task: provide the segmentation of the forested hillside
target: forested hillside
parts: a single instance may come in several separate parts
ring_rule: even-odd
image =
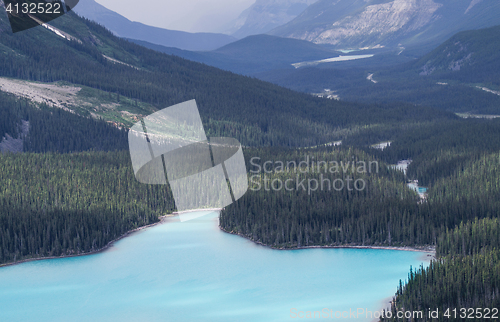
[[[412,64],[414,70],[422,76],[433,76],[432,78],[448,79],[460,81],[464,83],[480,83],[500,86],[500,80],[497,78],[500,73],[500,64],[498,57],[500,46],[498,35],[500,32],[500,26],[495,26],[487,29],[464,31],[457,34],[452,37],[430,53],[422,57]]]
[[[485,321],[498,318],[500,301],[500,253],[499,248],[500,240],[498,215],[500,211],[499,197],[500,193],[500,153],[496,152],[476,160],[472,157],[451,176],[437,180],[429,192],[428,201],[424,207],[431,212],[431,217],[439,219],[442,224],[436,246],[437,259],[426,268],[421,267],[417,270],[410,273],[405,284],[401,282],[391,309],[394,315],[400,310],[413,311],[439,310],[439,318],[431,319],[424,314],[421,321],[462,321],[467,318]],[[383,321],[390,321],[398,319],[386,319]]]
[[[27,32],[13,34],[9,32],[6,17],[0,16],[0,27],[3,31],[0,35],[0,76],[47,82],[64,80],[73,84],[80,84],[154,105],[158,109],[196,98],[204,122],[210,134],[237,137],[243,144],[258,146],[266,145],[311,146],[340,139],[337,129],[358,125],[408,120],[432,119],[441,115],[436,111],[406,106],[371,106],[332,101],[290,91],[268,83],[222,71],[208,66],[149,50],[116,37],[100,26],[70,13],[54,21],[54,26],[73,36],[73,40],[69,41],[42,27],[34,28]]]
[[[296,70],[277,70],[258,74],[257,78],[296,90],[311,93],[319,93],[326,89],[332,89],[342,100],[356,102],[375,103],[405,102],[422,106],[431,106],[439,109],[462,113],[500,115],[500,86],[498,76],[500,72],[500,42],[498,38],[499,26],[484,29],[463,31],[456,34],[436,48],[431,48],[422,56],[412,56],[407,62],[402,59],[407,50],[400,48],[396,53],[370,52],[376,55],[368,60],[361,59],[350,62],[324,64],[314,68],[303,68]],[[358,51],[350,54],[365,54],[365,51]],[[500,23],[497,18],[496,24]]]
[[[20,133],[20,128],[21,120],[27,118],[27,110],[26,106],[29,103],[19,100],[15,99],[15,98],[0,92],[0,138],[3,138],[7,133],[13,137],[17,138]]]
[[[51,152],[64,153],[86,151],[111,151],[128,149],[127,134],[126,129],[119,129],[109,123],[91,118],[85,118],[57,108],[50,108],[43,104],[37,108],[29,101],[25,99],[18,99],[12,96],[0,92],[0,139],[7,134],[14,138],[19,138],[22,121],[28,121],[29,126],[27,135],[23,139],[23,151],[28,152],[36,152],[40,153]]]
[[[221,213],[221,228],[273,247],[298,247],[306,245],[337,245],[344,244],[417,246],[422,245],[436,245],[439,234],[460,224],[479,218],[497,217],[500,210],[500,158],[498,152],[487,154],[488,148],[483,148],[484,152],[467,156],[449,149],[452,162],[435,163],[430,170],[434,170],[435,183],[429,187],[426,202],[418,202],[417,196],[405,187],[406,178],[399,172],[387,169],[387,164],[381,162],[379,173],[364,174],[367,185],[363,191],[338,191],[319,189],[311,193],[299,188],[291,192],[284,189],[264,189],[262,181],[266,178],[271,181],[276,178],[297,180],[307,178],[317,179],[321,183],[322,175],[333,182],[336,178],[344,178],[349,175],[355,180],[360,174],[343,171],[334,174],[318,172],[305,175],[291,171],[274,171],[270,174],[259,173],[252,183],[260,183],[260,189],[250,191],[240,200]],[[307,156],[317,161],[361,160],[367,162],[378,159],[365,153],[347,148],[326,148],[322,150],[279,151],[274,150],[248,151],[249,155],[262,156],[262,160],[306,160]],[[442,146],[431,146],[430,151],[448,146],[449,141]],[[494,149],[495,141],[489,139],[490,148]]]
[[[31,258],[79,254],[99,250],[118,237],[135,228],[157,222],[159,216],[171,213],[174,209],[173,199],[167,186],[153,186],[143,185],[137,182],[133,173],[128,152],[99,152],[72,154],[0,154],[0,263],[8,263]]]
[[[406,187],[402,173],[388,169],[385,163],[370,164],[376,159],[362,152],[350,149],[326,148],[301,150],[279,150],[271,149],[251,149],[245,152],[249,158],[258,157],[262,164],[267,161],[278,162],[307,162],[309,169],[305,174],[295,168],[274,171],[276,166],[266,168],[273,173],[262,172],[255,174],[249,173],[251,180],[251,188],[243,198],[221,212],[220,225],[226,231],[244,236],[259,243],[280,248],[291,248],[316,245],[330,246],[349,245],[390,245],[395,246],[433,244],[434,227],[426,222],[426,218],[418,216],[417,195]],[[343,164],[345,168],[331,169],[330,161]],[[329,166],[318,168],[316,162],[327,161]],[[283,183],[290,179],[291,190],[287,190]],[[309,191],[309,180],[316,180],[318,184],[311,182],[311,187],[317,190]],[[358,185],[364,189],[356,189],[354,183],[359,179]],[[366,170],[357,169],[366,162]],[[249,172],[259,168],[250,167]],[[305,189],[300,186],[301,181],[305,185]]]
[[[24,151],[41,153],[48,152],[56,152],[63,153],[83,151],[113,151],[118,150],[122,151],[128,149],[127,133],[125,129],[119,129],[103,121],[89,118],[83,118],[68,112],[58,109],[47,109],[45,110],[31,110],[28,115],[29,125],[29,132],[24,142]]]
[[[453,230],[447,231],[440,236],[437,249],[440,258],[432,262],[429,267],[411,271],[405,286],[401,282],[391,309],[393,316],[397,317],[397,311],[421,311],[426,313],[418,321],[462,321],[466,319],[472,319],[482,321],[489,321],[493,319],[498,319],[500,302],[500,252],[498,247],[499,225],[498,219],[485,219],[463,224]],[[428,312],[429,308],[434,311],[439,308],[438,318],[429,319]],[[400,321],[401,319],[393,318],[391,319],[382,319],[382,321]]]
[[[395,164],[399,160],[411,159],[412,163],[408,166],[407,173],[409,179],[417,179],[423,187],[432,185],[441,178],[445,178],[463,170],[467,163],[477,160],[485,155],[500,150],[500,119],[460,119],[455,120],[419,123],[408,125],[382,126],[370,128],[355,134],[344,140],[344,144],[360,148],[390,164]],[[391,145],[383,150],[378,150],[368,147],[374,144],[390,140]]]
[[[357,79],[343,84],[341,97],[366,103],[351,103],[320,98],[147,49],[117,37],[99,25],[70,13],[52,23],[70,36],[68,40],[41,26],[15,34],[10,33],[6,16],[0,14],[0,76],[15,79],[82,86],[83,95],[107,97],[100,106],[114,106],[122,100],[135,112],[126,123],[102,121],[93,104],[75,103],[72,110],[58,101],[60,109],[0,92],[0,136],[20,137],[21,124],[29,124],[27,136],[23,138],[24,154],[0,154],[0,265],[26,259],[81,254],[99,250],[131,229],[157,222],[159,216],[174,212],[175,206],[168,186],[141,185],[134,177],[127,149],[127,126],[149,113],[187,100],[196,99],[208,137],[225,136],[237,138],[243,144],[251,187],[245,196],[220,212],[220,228],[274,248],[359,245],[437,247],[438,258],[429,268],[411,271],[407,284],[401,283],[393,309],[424,309],[430,307],[498,307],[499,276],[500,150],[500,120],[462,119],[444,110],[498,113],[500,96],[476,86],[499,85],[486,73],[497,70],[493,60],[490,71],[477,60],[471,65],[461,64],[465,76],[475,65],[488,76],[468,85],[451,70],[439,71],[438,66],[448,66],[476,48],[481,49],[482,42],[467,42],[468,51],[444,46],[452,61],[427,58],[432,71],[412,81],[408,75],[417,73],[412,62],[401,71],[388,70],[370,76],[362,69],[341,73],[345,77],[356,74]],[[408,179],[415,179],[429,188],[425,200],[407,187]],[[389,166],[402,159],[412,159],[406,175]],[[391,140],[391,145],[383,150],[375,150],[370,145]],[[479,32],[459,34],[456,39],[475,38]],[[277,168],[278,161],[306,166]],[[271,160],[272,170],[255,169]],[[483,42],[493,40],[495,29],[491,29]],[[495,44],[478,57],[495,53]],[[309,70],[303,74],[313,79],[316,75]],[[362,87],[353,86],[360,80],[367,82]],[[444,74],[450,83],[441,83]]]

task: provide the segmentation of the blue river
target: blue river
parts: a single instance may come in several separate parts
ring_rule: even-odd
[[[25,321],[73,321],[136,321],[141,322],[164,321],[221,321],[241,322],[346,320],[348,312],[352,321],[373,321],[382,308],[388,306],[389,297],[393,296],[400,279],[405,280],[411,266],[427,265],[429,258],[425,253],[388,250],[358,249],[307,249],[286,251],[270,249],[253,243],[243,238],[225,233],[218,229],[218,213],[208,213],[198,219],[182,223],[174,217],[161,224],[141,231],[119,241],[106,251],[86,256],[36,261],[0,268],[0,321],[18,322]],[[353,318],[353,311],[360,314]]]

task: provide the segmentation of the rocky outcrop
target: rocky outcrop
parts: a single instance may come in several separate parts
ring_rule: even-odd
[[[364,38],[373,36],[382,42],[386,36],[399,32],[408,33],[424,27],[435,18],[434,14],[441,5],[431,0],[397,0],[387,3],[367,6],[361,13],[353,16],[348,16],[336,22],[323,30],[319,29],[312,32],[305,32],[300,38],[320,44],[331,44],[336,45],[347,39],[351,38],[364,37]],[[373,37],[369,40],[373,42]]]
[[[29,121],[23,120],[19,127],[19,134],[17,138],[12,137],[11,135],[7,134],[0,140],[0,153],[7,153],[5,152],[18,153],[23,152],[23,142],[29,132]]]
[[[334,45],[338,49],[362,49],[386,47],[395,48],[421,48],[427,46],[426,53],[448,39],[459,31],[491,27],[498,23],[498,16],[500,16],[500,2],[488,0],[320,0],[308,8],[296,18],[288,23],[269,32],[269,34],[279,36],[305,40],[320,44]]]

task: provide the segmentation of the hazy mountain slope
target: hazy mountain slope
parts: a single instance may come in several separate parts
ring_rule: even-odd
[[[459,31],[490,27],[500,23],[500,2],[492,0],[348,0],[321,0],[307,8],[299,17],[269,33],[273,35],[302,39],[317,43],[334,45],[338,48],[358,48],[379,46],[394,47],[401,46],[422,52],[438,45]]]
[[[293,69],[292,63],[337,57],[340,53],[306,41],[265,35],[250,36],[210,52],[195,52],[180,50],[176,48],[166,47],[156,45],[141,41],[129,40],[145,47],[165,53],[174,55],[240,74],[251,75],[276,69]]]
[[[59,108],[86,117],[92,117],[112,123],[117,126],[124,127],[129,127],[135,123],[139,117],[153,113],[157,110],[153,105],[142,102],[136,99],[131,99],[122,95],[80,85],[76,85],[65,82],[55,82],[51,83],[33,82],[9,78],[0,77],[0,91],[8,93],[32,101],[36,107],[44,104],[50,107]]]
[[[268,34],[293,38],[302,39],[314,42],[314,38],[308,37],[307,36],[310,32],[314,31],[318,33],[327,28],[327,26],[337,21],[362,9],[366,4],[366,0],[320,0],[311,5],[303,11],[303,13],[285,25],[278,27],[268,33]]]
[[[420,59],[414,62],[373,73],[373,78],[377,80],[377,84],[368,83],[354,91],[344,93],[344,97],[352,99],[367,101],[380,101],[397,100],[420,104],[424,104],[457,112],[480,114],[500,115],[500,36],[500,25],[490,28],[460,32],[452,37],[437,48]],[[363,93],[361,100],[359,93]]]
[[[362,66],[343,70],[338,66],[330,68],[306,68],[295,70],[276,70],[259,74],[255,77],[292,89],[312,93],[319,93],[326,89],[330,89],[343,100],[361,102],[379,103],[400,102],[431,106],[455,112],[477,114],[500,115],[500,45],[500,25],[490,28],[461,32],[455,35],[434,50],[422,57],[406,63],[388,67]]]
[[[459,33],[447,41],[430,53],[426,55],[413,64],[414,70],[421,76],[433,75],[431,76],[447,79],[456,79],[463,82],[474,83],[490,83],[500,87],[500,25],[487,29],[467,31]]]
[[[35,81],[47,82],[62,81],[97,89],[119,99],[123,96],[132,101],[137,100],[159,109],[192,99],[196,99],[208,136],[228,136],[237,138],[245,145],[261,145],[310,146],[334,141],[346,133],[345,129],[354,128],[367,124],[424,119],[433,119],[444,115],[428,109],[424,111],[404,106],[380,107],[330,101],[291,91],[271,84],[172,56],[153,51],[118,38],[101,26],[70,13],[54,21],[53,26],[72,36],[71,41],[41,26],[15,34],[10,33],[6,15],[0,13],[0,29],[4,30],[0,35],[0,76]]]
[[[216,49],[237,39],[227,35],[211,33],[191,33],[164,29],[150,26],[137,22],[133,22],[117,13],[106,8],[93,0],[81,0],[74,10],[77,14],[86,18],[97,22],[113,32],[116,36],[137,39],[169,47],[174,47],[187,50],[202,51]]]
[[[265,33],[290,21],[301,13],[311,4],[318,0],[257,0],[254,4],[243,12],[234,23],[233,30],[231,33],[234,37],[243,38],[247,36]]]

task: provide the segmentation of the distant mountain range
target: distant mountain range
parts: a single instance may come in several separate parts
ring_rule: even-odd
[[[273,29],[269,34],[279,36],[305,40],[320,44],[329,44],[338,49],[351,49],[385,47],[391,47],[411,50],[418,54],[422,54],[431,50],[459,31],[490,27],[500,23],[500,1],[494,0],[320,0],[310,6],[296,18],[284,25]]]
[[[279,37],[267,35],[250,36],[210,52],[196,52],[181,50],[175,48],[156,45],[147,42],[129,39],[130,41],[151,49],[209,65],[236,73],[247,75],[253,75],[259,73],[277,69],[294,69],[292,63],[325,59],[339,56],[341,53],[326,48],[306,41]]]
[[[232,30],[229,30],[229,33],[238,38],[243,38],[247,36],[265,33],[290,21],[303,12],[308,6],[317,1],[318,0],[257,0],[254,4],[243,12],[233,23]]]
[[[216,49],[236,40],[237,39],[224,34],[208,33],[191,33],[164,29],[150,26],[137,22],[133,22],[117,13],[110,10],[93,0],[81,0],[74,10],[77,14],[86,18],[97,22],[111,31],[117,36],[127,38],[137,39],[160,45],[195,51],[207,51]]]
[[[375,103],[404,102],[420,105],[425,105],[460,113],[500,115],[500,26],[461,32],[456,34],[436,48],[420,58],[401,64],[395,64],[391,66],[364,66],[362,59],[358,65],[347,68],[338,65],[326,64],[316,67],[269,71],[255,75],[257,78],[299,91],[314,93],[321,93],[327,88],[342,100]],[[391,56],[386,56],[386,60],[391,60]]]
[[[150,107],[159,109],[195,98],[207,132],[211,136],[227,136],[236,138],[245,145],[311,146],[334,141],[338,136],[337,129],[341,126],[384,122],[399,114],[389,108],[368,108],[362,105],[318,99],[306,94],[294,92],[271,84],[172,56],[156,52],[121,39],[93,22],[82,19],[70,13],[52,21],[49,29],[40,26],[12,35],[5,9],[0,6],[0,75],[4,80],[0,90],[35,102],[72,110],[76,114],[88,117],[93,116],[115,123],[130,124],[131,120],[151,113]],[[11,122],[10,117],[2,117],[0,123]]]

